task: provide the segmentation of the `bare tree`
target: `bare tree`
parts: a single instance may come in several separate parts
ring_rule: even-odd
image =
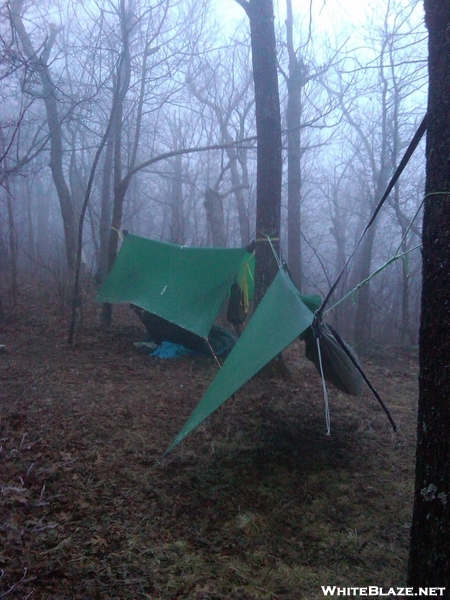
[[[119,231],[122,226],[125,199],[127,191],[134,176],[145,168],[148,162],[139,163],[139,152],[143,134],[143,121],[145,113],[150,111],[149,102],[149,93],[152,89],[152,78],[166,82],[166,89],[162,90],[162,98],[158,98],[155,90],[155,95],[158,108],[166,102],[168,98],[185,85],[185,81],[178,81],[171,77],[171,69],[175,67],[166,57],[172,50],[170,40],[166,40],[163,46],[159,45],[158,39],[167,20],[170,3],[165,1],[155,7],[147,9],[137,4],[129,4],[124,0],[120,0],[114,13],[118,21],[118,41],[122,49],[123,60],[115,75],[114,84],[117,94],[112,130],[113,144],[113,184],[114,196],[111,229],[109,233],[107,271],[111,269],[117,255],[119,235]],[[111,322],[112,307],[104,304],[103,321],[106,325]],[[186,53],[190,44],[195,43],[195,35],[191,39],[183,40]],[[138,92],[133,100],[128,100],[132,89],[137,88]],[[143,49],[140,45],[140,28],[144,34]],[[133,118],[127,121],[126,108],[128,108],[128,118],[131,113]],[[173,38],[177,38],[178,29],[171,34]],[[140,64],[135,73],[134,63]],[[129,151],[125,157],[124,151],[126,147]],[[130,111],[130,101],[134,106]],[[181,48],[177,47],[181,57]],[[156,61],[151,62],[152,56]]]
[[[402,109],[423,82],[414,55],[414,48],[420,40],[420,32],[404,43],[404,31],[407,27],[413,9],[408,7],[399,12],[392,26],[392,16],[398,8],[388,3],[382,24],[379,28],[373,27],[374,58],[370,63],[370,79],[363,77],[358,81],[362,73],[359,64],[353,69],[347,68],[346,75],[341,77],[339,90],[331,90],[337,97],[345,120],[350,127],[347,139],[353,150],[354,159],[351,166],[354,181],[357,185],[360,202],[358,231],[361,232],[382,196],[393,173],[399,156],[399,150],[406,145],[405,135],[412,136],[413,128],[411,124],[406,128],[404,123],[411,120],[410,111]],[[358,293],[353,335],[355,342],[360,345],[367,342],[371,333],[371,299],[370,284],[360,288]],[[371,272],[377,228],[379,224],[379,218],[367,232],[356,256],[353,272],[353,283],[356,284],[367,279]],[[364,88],[358,91],[359,82]],[[360,102],[365,106],[360,109]],[[370,93],[370,101],[366,100]]]
[[[285,81],[287,90],[287,97],[285,115],[286,122],[285,145],[287,156],[287,250],[290,274],[300,291],[303,286],[301,230],[302,178],[301,160],[306,148],[301,146],[301,134],[304,129],[310,127],[320,128],[325,127],[325,119],[331,110],[324,102],[319,103],[320,108],[316,109],[315,114],[308,117],[305,113],[305,89],[312,81],[321,79],[330,67],[335,57],[328,59],[324,65],[316,67],[312,60],[308,60],[305,55],[308,44],[311,40],[311,31],[305,43],[297,49],[294,39],[294,20],[291,0],[286,0],[287,12],[285,26],[286,31],[287,71],[279,62],[279,69]]]
[[[228,161],[226,168],[230,173],[230,181],[236,201],[241,245],[246,246],[250,240],[250,227],[248,205],[244,193],[249,187],[247,160],[247,154],[246,149],[231,145],[234,140],[246,137],[249,117],[253,115],[254,97],[248,93],[252,91],[252,74],[247,70],[239,72],[239,66],[243,62],[238,55],[238,51],[236,47],[227,49],[228,57],[222,52],[214,62],[204,59],[197,66],[195,79],[192,73],[188,73],[189,89],[199,102],[209,108],[218,125],[220,133],[220,141],[227,145],[226,154]],[[220,175],[220,181],[223,177],[224,171]]]
[[[25,27],[22,16],[24,8],[24,0],[11,0],[9,4],[11,22],[18,36],[24,54],[25,70],[25,77],[23,81],[23,88],[24,92],[34,97],[38,97],[44,102],[50,139],[50,167],[59,199],[64,228],[67,262],[72,269],[75,265],[76,247],[76,221],[72,198],[65,176],[63,162],[63,145],[62,120],[58,98],[60,92],[54,82],[50,67],[50,56],[59,31],[53,24],[49,24],[49,33],[44,42],[42,48],[35,48],[31,38]]]

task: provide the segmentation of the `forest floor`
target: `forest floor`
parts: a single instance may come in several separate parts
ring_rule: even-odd
[[[382,357],[363,360],[363,366],[390,409],[399,429],[396,435],[368,389],[359,398],[347,397],[330,386],[331,436],[326,435],[321,383],[313,365],[304,359],[302,343],[295,343],[284,353],[291,375],[283,381],[255,377],[169,455],[159,460],[214,377],[215,362],[198,356],[167,360],[137,354],[132,343],[144,339],[145,330],[126,306],[116,308],[114,325],[107,332],[99,327],[98,308],[89,301],[73,349],[66,345],[68,323],[48,291],[29,285],[22,288],[17,322],[0,325],[0,341],[8,350],[0,355],[0,599],[230,599],[243,600],[324,598],[321,586],[404,586],[412,505],[417,393],[417,355],[403,350],[387,349]]]

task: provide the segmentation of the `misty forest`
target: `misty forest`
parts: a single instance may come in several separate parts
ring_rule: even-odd
[[[263,146],[265,108],[258,107],[257,43],[271,50],[264,36],[258,40],[258,7],[272,8],[271,0],[42,0],[8,0],[0,8],[0,598],[113,599],[312,599],[324,597],[321,586],[403,586],[406,582],[414,492],[422,275],[421,241],[426,168],[424,140],[419,143],[369,229],[367,225],[428,110],[428,35],[422,2],[395,0],[357,4],[274,0],[274,61],[279,99],[281,195],[273,230],[262,231],[258,223],[264,174],[271,178],[273,164]],[[397,426],[396,434],[368,386],[357,399],[330,384],[328,389],[331,435],[327,435],[322,380],[297,336],[270,367],[251,379],[174,451],[163,455],[214,378],[223,358],[189,354],[168,360],[141,353],[149,328],[128,305],[95,302],[128,234],[186,247],[253,248],[256,239],[255,306],[263,295],[258,277],[275,250],[301,295],[325,297],[333,287],[324,317],[358,353],[363,369],[384,400]],[[222,309],[218,323],[235,334]],[[422,585],[442,585],[430,578]]]

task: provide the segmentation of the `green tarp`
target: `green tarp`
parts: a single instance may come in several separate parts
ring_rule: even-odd
[[[302,297],[286,273],[280,270],[243,333],[207,391],[167,451],[169,452],[241,387],[246,382],[310,326],[313,320],[313,314],[302,301]]]
[[[251,258],[245,249],[193,248],[158,242],[129,234],[125,236],[121,250],[107,279],[99,291],[96,300],[100,302],[117,303],[130,303],[157,315],[202,337],[206,338],[220,310],[238,271],[245,272],[241,265]]]
[[[251,300],[253,293],[254,257],[243,249],[192,248],[159,242],[128,234],[124,239],[122,247],[112,270],[97,295],[97,302],[129,303],[139,307],[203,338],[207,337],[235,279],[246,291]],[[206,393],[170,447],[172,449],[241,387],[246,382],[311,325],[314,312],[320,305],[320,297],[305,297],[300,294],[284,270],[280,270],[245,330]]]

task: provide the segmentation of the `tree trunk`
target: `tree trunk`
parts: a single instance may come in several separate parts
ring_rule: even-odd
[[[449,300],[450,280],[450,170],[449,166],[450,144],[450,51],[449,40],[450,2],[441,0],[425,0],[425,17],[429,35],[429,88],[427,122],[426,171],[426,193],[423,228],[423,273],[420,336],[420,369],[415,491],[408,572],[408,586],[446,587],[441,598],[450,598],[450,365],[450,304]]]
[[[74,211],[70,191],[65,179],[63,164],[63,140],[58,107],[57,89],[52,80],[47,62],[50,54],[51,48],[56,38],[56,29],[51,26],[49,36],[42,52],[38,53],[34,49],[30,38],[25,28],[20,14],[23,4],[23,0],[11,0],[10,4],[11,12],[11,19],[31,68],[35,70],[39,78],[42,90],[38,95],[43,99],[46,111],[46,116],[50,137],[50,166],[54,183],[58,194],[63,222],[67,262],[71,270],[75,268],[76,246],[76,228]]]
[[[109,233],[108,252],[107,275],[111,271],[117,256],[119,240],[119,233],[122,223],[123,209],[123,205],[126,192],[128,186],[119,185],[114,191],[114,203],[111,229]],[[112,305],[108,303],[104,303],[102,306],[101,320],[104,325],[110,326],[112,321]]]
[[[3,232],[4,227],[2,221],[2,216],[0,212],[0,282],[4,280],[4,276],[3,272],[7,270],[8,253],[6,244]],[[0,322],[4,322],[6,320],[6,316],[3,305],[3,285],[0,289]]]
[[[243,185],[248,185],[248,182],[244,181],[244,177],[240,177],[238,169],[238,150],[235,148],[227,148],[226,150],[228,158],[230,162],[230,171],[232,184],[235,189],[234,193],[236,200],[236,206],[238,214],[239,227],[240,231],[241,245],[244,246],[248,245],[250,241],[249,222],[247,209],[243,191]],[[232,142],[232,137],[224,126],[222,130],[224,142],[228,144]]]
[[[278,262],[273,250],[279,254],[282,165],[281,122],[277,72],[277,64],[273,6],[272,0],[238,0],[249,15],[251,36],[253,75],[255,90],[255,104],[257,136],[257,196],[256,221],[255,306],[257,306],[271,284],[278,271]]]
[[[208,224],[211,234],[211,238],[213,247],[226,247],[226,238],[225,225],[222,199],[218,193],[208,187],[205,192],[205,198],[204,205]]]
[[[100,240],[99,257],[97,267],[98,274],[101,280],[105,278],[108,271],[108,247],[110,234],[111,218],[111,189],[113,165],[113,152],[114,144],[111,134],[106,145],[104,164],[103,169],[101,198],[100,219],[99,234]]]
[[[2,220],[2,216],[0,212],[0,275],[2,275],[0,279],[1,281],[5,279],[1,273],[7,269],[8,259],[8,251],[5,239],[6,235],[4,233],[4,226]]]
[[[302,107],[301,102],[301,95],[303,84],[303,76],[304,68],[303,61],[297,57],[294,47],[292,37],[293,21],[291,0],[287,0],[287,17],[286,21],[287,41],[289,56],[289,75],[287,79],[287,86],[288,94],[286,115],[287,137],[288,183],[287,233],[288,259],[289,268],[293,281],[301,292],[302,286],[301,232],[301,187],[302,183],[301,176],[301,146],[300,131]]]
[[[371,329],[370,308],[370,283],[366,283],[360,290],[357,297],[357,306],[354,330],[354,343],[361,348],[369,339]],[[373,198],[370,202],[370,214],[378,204],[388,184],[389,166],[387,163],[387,152],[389,141],[386,129],[387,112],[386,103],[383,103],[383,117],[382,138],[379,169],[373,168],[374,175],[376,172],[376,188]],[[360,256],[360,268],[357,272],[359,277],[359,282],[363,281],[370,276],[374,242],[378,224],[378,220],[375,220],[367,231],[362,243],[362,248]]]
[[[76,237],[75,218],[71,195],[65,179],[63,167],[63,143],[61,126],[58,113],[58,106],[54,86],[46,69],[42,77],[48,126],[51,134],[50,141],[50,166],[52,173],[52,177],[58,194],[63,222],[67,262],[70,269],[73,270],[75,266],[76,248]]]
[[[180,245],[184,244],[186,240],[186,227],[184,211],[183,192],[183,181],[182,156],[181,154],[174,157],[173,162],[173,169],[171,185],[171,212],[170,235],[170,242]]]
[[[407,260],[402,260],[402,277],[401,300],[402,313],[401,318],[401,326],[400,337],[401,345],[408,346],[413,343],[412,338],[410,319],[410,307],[409,296],[410,292],[409,275]],[[402,244],[402,253],[406,252],[408,250],[407,245],[404,241]]]
[[[46,258],[50,252],[49,233],[49,219],[50,215],[51,193],[48,186],[44,187],[42,183],[42,179],[40,175],[35,175],[33,182],[33,190],[36,198],[39,198],[36,208],[37,216],[37,238],[36,242],[37,254],[38,256]]]
[[[122,59],[119,64],[115,84],[117,95],[113,109],[114,110],[111,134],[114,141],[113,162],[113,175],[114,199],[111,229],[109,233],[108,248],[107,275],[112,268],[116,259],[118,250],[119,234],[122,224],[124,198],[131,180],[128,174],[122,177],[122,156],[123,118],[125,98],[129,89],[131,78],[130,31],[127,23],[129,16],[126,11],[125,1],[120,0],[119,15],[121,31],[122,53]],[[112,305],[105,303],[102,310],[102,321],[104,325],[109,326],[112,320]],[[135,145],[140,137],[137,131]]]
[[[10,288],[9,292],[10,300],[9,313],[10,311],[10,317],[15,317],[17,306],[18,285],[17,278],[17,235],[14,214],[13,198],[10,189],[8,178],[7,177],[3,185],[6,192],[7,210],[8,214],[9,236],[10,272]]]
[[[359,290],[357,297],[357,305],[355,318],[353,339],[357,348],[361,348],[369,340],[371,327],[370,324],[370,283],[368,283]],[[376,223],[373,223],[367,232],[362,244],[358,274],[358,278],[359,282],[364,281],[371,273],[371,265],[374,241],[376,230]]]
[[[10,186],[9,176],[4,177],[3,186],[5,191],[8,219],[9,241],[9,253],[10,259],[9,263],[10,277],[9,293],[10,305],[9,307],[10,315],[14,318],[17,306],[17,296],[18,292],[17,275],[17,234],[14,213],[14,204]],[[0,130],[0,154],[4,155],[5,151],[6,145],[3,131]],[[3,161],[3,167],[6,174],[8,171],[7,159],[5,155]]]
[[[230,146],[226,148],[226,153],[229,161],[230,175],[236,201],[241,242],[241,246],[247,246],[250,241],[250,230],[247,203],[244,196],[243,189],[248,186],[248,175],[246,150]],[[213,110],[220,125],[222,135],[222,139],[225,144],[232,144],[233,137],[229,130],[232,113],[231,106],[226,110],[224,110],[222,103],[210,99],[201,92],[191,80],[190,85],[190,90],[198,100],[208,106]],[[233,108],[237,108],[242,95],[237,93],[237,100]],[[244,128],[241,120],[240,137],[244,137]],[[240,164],[242,169],[242,175],[239,173],[238,164]]]
[[[114,123],[113,127],[114,135],[114,199],[112,215],[112,225],[109,233],[107,275],[110,272],[117,256],[119,234],[122,224],[124,198],[128,187],[128,182],[125,186],[122,180],[122,157],[121,153],[122,135],[122,129],[123,125],[122,120],[123,107],[119,103],[115,108]]]

